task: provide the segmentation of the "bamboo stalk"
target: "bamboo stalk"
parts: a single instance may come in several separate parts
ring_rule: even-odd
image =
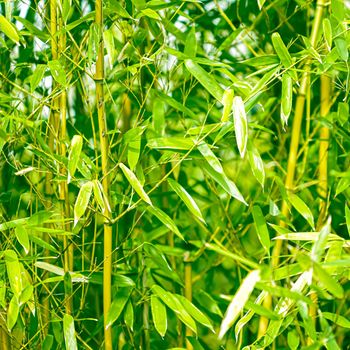
[[[184,263],[184,283],[185,281],[184,290],[184,294],[187,299],[191,302],[192,302],[192,266],[190,260],[189,252],[185,252]],[[186,337],[190,336],[194,335],[193,334],[192,330],[188,327],[186,327],[186,331],[185,333]],[[189,350],[193,350],[193,346],[192,345],[189,341],[190,340],[186,339],[186,349]]]
[[[290,148],[287,165],[287,172],[285,182],[285,187],[287,191],[292,191],[294,186],[295,170],[296,172],[298,149],[305,102],[308,87],[311,64],[311,60],[309,57],[305,64],[303,74],[301,80],[295,107],[295,111],[292,128]],[[322,20],[324,7],[326,6],[326,0],[318,0],[316,6],[315,16],[313,21],[310,39],[311,46],[315,48]],[[273,268],[278,267],[282,246],[282,240],[277,240],[273,250],[271,262]],[[258,337],[263,336],[266,332],[268,324],[268,319],[264,317],[260,318]],[[282,215],[287,218],[289,215],[289,210],[287,202],[283,200],[282,209]],[[272,302],[270,293],[264,301],[264,306],[271,308]],[[279,224],[283,227],[286,227],[286,222],[282,219]]]
[[[65,157],[67,152],[65,143],[66,135],[67,99],[66,89],[61,86],[62,90],[58,99],[60,116],[60,121],[58,133],[59,141],[59,152],[61,156]],[[66,231],[70,232],[71,228],[70,222],[63,220],[70,217],[70,211],[68,195],[67,172],[66,167],[61,166],[59,170],[60,175],[65,179],[60,182],[59,187],[59,197],[61,204],[61,210],[63,225]],[[68,241],[68,236],[63,236],[64,260],[64,272],[73,271],[73,246]],[[66,47],[66,36],[63,30],[59,37],[58,51],[61,58],[64,58],[64,54]],[[66,314],[71,314],[73,306],[71,296],[66,294],[65,299]],[[61,15],[58,21],[58,30],[63,29],[63,20]]]
[[[95,22],[99,30],[99,44],[96,65],[95,77],[96,89],[96,98],[98,118],[99,131],[102,165],[102,187],[108,199],[109,199],[108,156],[109,143],[108,142],[107,127],[104,108],[104,54],[103,31],[103,0],[97,0],[95,4]],[[111,303],[111,287],[112,265],[112,228],[110,224],[111,214],[106,205],[106,207],[103,214],[107,220],[104,225],[104,254],[103,277],[103,300],[104,322],[105,350],[112,350],[112,337],[111,328],[106,328],[107,324],[106,322]]]

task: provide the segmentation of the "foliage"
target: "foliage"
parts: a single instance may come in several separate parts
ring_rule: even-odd
[[[0,24],[0,152],[0,219],[1,243],[0,266],[0,349],[198,349],[261,349],[275,344],[275,349],[345,349],[350,345],[348,303],[350,211],[347,202],[350,198],[349,147],[349,79],[348,50],[350,39],[347,29],[350,14],[346,1],[298,0],[255,1],[195,0],[105,0],[102,23],[98,8],[101,1],[48,0],[23,2],[18,0],[1,2]],[[108,250],[108,239],[112,241],[112,256]]]

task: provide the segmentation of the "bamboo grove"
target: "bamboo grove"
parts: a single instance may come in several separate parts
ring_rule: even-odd
[[[350,3],[346,0],[43,0],[5,0],[0,3],[0,349],[108,349],[178,349],[195,350],[218,349],[347,349],[350,345],[349,283],[350,185],[349,154],[349,35]]]

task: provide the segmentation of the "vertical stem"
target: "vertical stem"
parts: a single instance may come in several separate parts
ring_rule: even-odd
[[[191,302],[192,302],[192,266],[190,260],[190,256],[189,252],[185,252],[184,263],[184,283],[185,281],[184,289],[184,293],[186,298]],[[186,339],[186,348],[187,350],[191,350],[193,349],[192,344],[188,341],[190,340]],[[192,330],[188,327],[186,327],[186,337],[191,336],[193,335]]]
[[[66,155],[66,147],[65,143],[66,135],[66,126],[67,104],[67,95],[65,87],[61,87],[61,93],[57,98],[58,100],[60,116],[60,123],[58,132],[59,142],[59,152],[64,158]],[[70,212],[68,196],[68,189],[67,180],[62,180],[59,184],[59,197],[61,204],[61,213],[63,221],[63,226],[68,232],[71,230],[69,221],[65,223],[64,219],[70,217]],[[64,259],[64,270],[65,272],[73,270],[73,247],[69,244],[67,235],[63,237]],[[58,50],[61,59],[66,48],[66,36],[63,30],[59,37]],[[65,302],[66,314],[72,314],[72,302],[71,295],[65,295]],[[59,170],[61,176],[66,179],[67,172],[65,167],[61,166]],[[60,15],[58,22],[59,29],[63,29],[63,19]]]
[[[96,65],[95,79],[96,87],[96,97],[98,120],[101,152],[102,166],[102,187],[108,199],[109,198],[108,158],[108,152],[109,146],[108,142],[107,127],[104,108],[104,54],[103,31],[103,0],[96,0],[95,7],[95,22],[99,30],[99,44]],[[104,243],[103,288],[103,300],[104,322],[105,350],[112,350],[112,337],[111,328],[106,328],[107,315],[111,304],[111,287],[112,265],[112,228],[109,222],[111,215],[106,205],[106,207],[103,213],[107,220],[104,224]]]
[[[294,118],[292,127],[290,148],[287,165],[287,172],[285,182],[285,187],[287,191],[292,191],[294,186],[294,181],[297,162],[297,156],[303,116],[306,95],[308,86],[311,64],[311,59],[308,58],[305,64],[296,101]],[[311,46],[315,48],[321,24],[324,8],[326,4],[326,0],[317,0],[315,15],[313,22],[310,39]],[[274,268],[278,266],[282,247],[282,240],[277,240],[272,253],[272,267]],[[259,328],[258,338],[265,334],[268,324],[268,319],[261,316]],[[286,201],[283,201],[282,208],[282,215],[288,218],[289,214],[288,205]],[[264,302],[264,306],[271,307],[272,304],[271,295],[268,295]],[[285,227],[286,225],[285,221],[281,220],[280,226]]]

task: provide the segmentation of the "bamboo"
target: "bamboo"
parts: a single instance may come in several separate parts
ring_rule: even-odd
[[[103,31],[103,0],[97,0],[95,6],[95,22],[99,30],[99,44],[96,65],[95,77],[96,89],[96,97],[98,120],[101,152],[102,166],[102,187],[108,199],[109,197],[108,159],[108,151],[109,147],[104,107],[104,54]],[[110,224],[111,214],[106,205],[106,207],[103,213],[106,219],[104,226],[104,243],[103,288],[104,333],[105,339],[105,350],[112,350],[112,337],[111,328],[106,328],[107,315],[111,304],[111,287],[112,265],[112,227]]]
[[[189,252],[186,252],[184,259],[184,283],[185,281],[184,290],[184,294],[187,299],[191,302],[192,302],[192,266],[190,260]],[[193,350],[193,346],[192,345],[189,341],[190,340],[186,339],[186,349],[189,350]],[[193,334],[192,330],[188,327],[186,327],[186,337],[190,336],[194,335]]]
[[[59,141],[59,152],[61,156],[66,157],[66,153],[67,153],[65,141],[66,137],[66,128],[67,106],[67,95],[65,87],[61,87],[61,92],[57,99],[58,99],[60,117],[60,121],[58,133]],[[71,229],[69,221],[65,222],[64,218],[70,218],[70,211],[68,195],[67,172],[65,166],[60,166],[59,173],[66,180],[62,180],[59,185],[59,197],[61,204],[61,211],[63,222],[63,226],[69,233]],[[68,241],[68,236],[63,236],[64,260],[64,272],[73,271],[73,246]],[[64,58],[64,54],[66,47],[66,36],[63,30],[59,37],[58,51],[61,58]],[[72,300],[70,295],[65,295],[65,307],[67,315],[72,313]],[[58,22],[58,30],[63,29],[63,20],[60,15]]]
[[[287,165],[287,172],[285,182],[285,187],[287,191],[292,191],[294,186],[294,182],[297,160],[298,149],[305,102],[308,86],[311,64],[311,59],[308,58],[305,64],[303,74],[301,80],[295,107],[295,111],[292,128],[290,148]],[[318,0],[316,6],[316,10],[311,32],[310,41],[312,48],[316,45],[323,15],[324,8],[326,5],[326,0]],[[271,262],[273,268],[278,267],[282,246],[282,240],[277,240],[273,250]],[[260,318],[258,337],[264,336],[268,325],[268,319],[264,317]],[[289,210],[287,202],[283,200],[282,209],[282,215],[287,218],[289,215]],[[268,295],[264,302],[264,306],[271,308],[272,302],[271,295]],[[282,219],[279,224],[283,227],[286,227],[286,222]]]

